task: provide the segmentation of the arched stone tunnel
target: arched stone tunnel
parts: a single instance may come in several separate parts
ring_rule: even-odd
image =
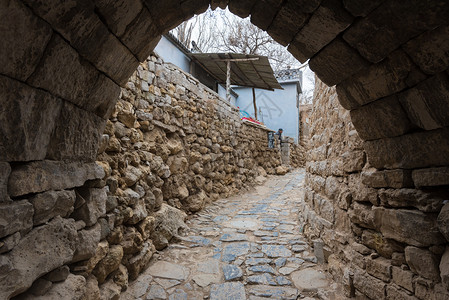
[[[94,165],[101,135],[123,86],[141,62],[147,59],[163,33],[211,6],[224,8],[241,17],[251,16],[251,22],[268,33],[302,62],[310,59],[309,66],[326,85],[336,87],[340,104],[350,112],[352,122],[362,140],[370,165],[380,171],[394,169],[411,171],[418,169],[439,168],[430,180],[442,180],[436,185],[447,187],[449,180],[436,177],[448,175],[449,155],[449,26],[449,1],[420,1],[287,0],[171,1],[138,0],[126,1],[65,1],[3,0],[0,4],[0,34],[2,41],[0,48],[0,201],[1,239],[20,231],[25,236],[33,226],[25,221],[31,213],[27,195],[66,188],[66,181],[75,181],[80,175],[84,180],[99,178]],[[10,297],[26,290],[36,278],[26,278],[19,288],[5,287],[0,294]],[[55,171],[70,175],[60,177],[60,183],[44,178]],[[5,267],[5,273],[22,271]],[[19,170],[27,170],[26,177]]]

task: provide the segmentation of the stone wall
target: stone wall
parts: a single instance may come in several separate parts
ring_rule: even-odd
[[[260,128],[244,124],[240,121],[238,111],[192,77],[170,64],[166,64],[153,55],[141,64],[122,90],[116,105],[100,139],[97,163],[65,162],[48,160],[25,163],[0,163],[0,299],[7,299],[18,294],[21,300],[40,296],[47,299],[116,299],[147,265],[155,252],[166,247],[172,238],[181,234],[185,227],[184,220],[188,214],[199,211],[208,203],[220,197],[226,197],[263,180],[267,173],[271,174],[288,172],[288,168],[281,166],[281,155],[278,145],[273,149],[268,148],[267,132]]]
[[[367,159],[362,142],[353,126],[348,112],[339,105],[335,88],[329,88],[317,80],[313,107],[310,146],[306,167],[306,187],[300,217],[305,235],[314,243],[316,253],[321,260],[328,262],[329,269],[338,280],[344,284],[345,292],[348,297],[356,296],[361,299],[448,299],[449,279],[448,214],[449,204],[445,204],[449,198],[447,168],[397,169],[376,169],[369,165],[371,156]]]

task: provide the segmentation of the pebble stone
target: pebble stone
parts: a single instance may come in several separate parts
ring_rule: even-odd
[[[303,236],[297,215],[298,211],[296,207],[301,199],[302,189],[305,173],[304,169],[297,169],[283,176],[270,176],[263,185],[243,194],[215,201],[189,220],[190,231],[170,246],[163,250],[151,260],[148,269],[132,283],[121,298],[130,299],[137,294],[146,293],[141,295],[141,299],[167,299],[172,300],[195,299],[228,300],[259,299],[321,299],[317,295],[326,295],[331,299],[344,299],[336,290],[337,285],[332,283],[330,275],[326,274],[313,255],[314,251]],[[136,294],[135,288],[140,289]]]

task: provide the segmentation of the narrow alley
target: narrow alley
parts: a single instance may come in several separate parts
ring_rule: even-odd
[[[121,299],[237,299],[342,299],[335,295],[337,286],[317,263],[317,258],[302,236],[297,220],[297,204],[302,198],[305,170],[300,168],[284,176],[270,176],[265,183],[248,192],[225,199],[220,199],[207,207],[200,213],[192,216],[188,222],[189,230],[179,240],[154,256],[149,267],[137,280],[130,284],[128,290],[123,294]]]

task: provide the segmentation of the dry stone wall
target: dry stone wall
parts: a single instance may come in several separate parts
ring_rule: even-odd
[[[326,261],[330,270],[345,287],[346,296],[364,299],[449,299],[449,267],[448,226],[449,192],[447,188],[447,168],[395,169],[376,169],[370,165],[370,157],[367,158],[362,142],[354,128],[348,111],[340,106],[335,90],[318,81],[314,97],[310,144],[306,166],[306,187],[300,215],[305,235],[314,243],[316,253],[322,262]]]
[[[123,89],[100,138],[97,162],[89,163],[47,160],[27,163],[0,163],[0,299],[8,299],[14,296],[20,299],[116,299],[148,264],[154,253],[166,247],[172,238],[181,234],[186,227],[184,221],[188,214],[196,212],[215,199],[228,196],[257,182],[262,182],[267,174],[284,173],[290,168],[281,164],[281,152],[278,144],[273,150],[268,148],[267,130],[241,123],[238,111],[192,77],[170,64],[166,64],[154,55],[141,64]],[[93,141],[99,134],[92,136]]]

